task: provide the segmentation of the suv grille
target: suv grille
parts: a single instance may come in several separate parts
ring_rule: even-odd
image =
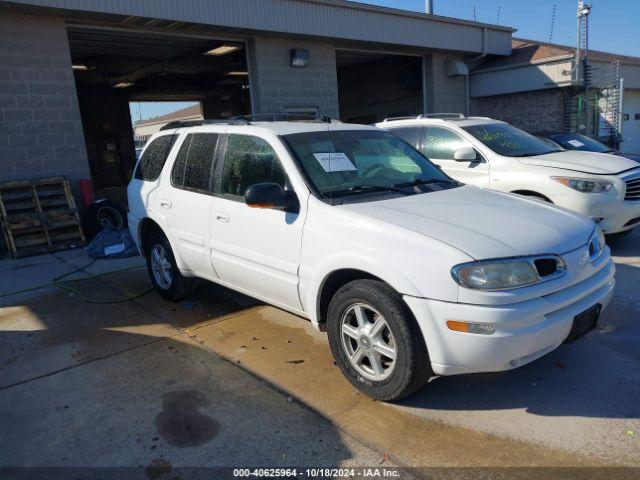
[[[625,200],[640,200],[640,178],[635,178],[625,181],[626,187]]]

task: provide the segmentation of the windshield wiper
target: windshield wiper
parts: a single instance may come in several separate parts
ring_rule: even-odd
[[[385,186],[370,184],[360,184],[362,185],[357,185],[346,188],[346,189],[328,192],[332,194],[349,193],[359,193],[369,191],[374,191],[389,192],[387,191],[397,192],[405,194],[403,190],[394,186]]]
[[[457,182],[451,180],[443,179],[436,179],[418,178],[410,182],[406,182],[394,184],[394,187],[400,187],[417,186],[422,185],[442,183],[447,184],[456,184]]]
[[[530,153],[526,153],[519,155],[516,156],[518,157],[530,157],[544,155],[552,153],[557,153],[562,151],[564,150],[549,150],[551,151],[535,153],[534,152]]]

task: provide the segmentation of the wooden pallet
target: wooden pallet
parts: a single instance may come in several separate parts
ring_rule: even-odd
[[[86,244],[75,202],[70,190],[69,182],[62,177],[56,177],[30,181],[19,181],[0,184],[0,217],[6,242],[13,256],[20,257],[61,250]]]

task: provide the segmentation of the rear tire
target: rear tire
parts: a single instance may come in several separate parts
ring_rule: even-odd
[[[421,332],[411,312],[398,294],[384,282],[366,279],[349,282],[338,290],[332,299],[328,308],[327,328],[329,343],[336,362],[344,375],[356,388],[365,394],[378,400],[387,401],[398,400],[415,392],[424,386],[432,374],[428,352]]]
[[[152,233],[146,242],[145,249],[148,273],[153,286],[157,293],[165,299],[174,302],[180,301],[190,295],[194,291],[197,286],[197,280],[193,278],[184,277],[180,272],[169,242],[165,235],[160,233]]]

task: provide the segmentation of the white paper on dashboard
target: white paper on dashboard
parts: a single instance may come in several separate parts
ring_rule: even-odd
[[[577,148],[584,146],[584,143],[581,142],[577,140],[573,139],[572,140],[568,140],[568,143],[574,146],[575,147],[579,147]]]
[[[338,152],[332,153],[313,153],[314,156],[325,172],[329,172],[356,171],[357,169],[345,153]]]

